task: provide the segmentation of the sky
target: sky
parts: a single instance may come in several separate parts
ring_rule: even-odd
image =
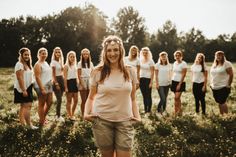
[[[38,17],[46,16],[49,14],[56,14],[65,9],[69,7],[78,6],[84,7],[86,3],[95,5],[98,9],[108,16],[110,20],[116,16],[119,10],[124,7],[131,6],[139,12],[140,16],[145,19],[145,24],[147,28],[150,33],[155,33],[158,29],[162,27],[167,20],[171,20],[176,26],[178,32],[188,32],[192,28],[198,29],[202,31],[205,36],[209,39],[215,38],[220,34],[227,34],[231,35],[236,32],[236,0],[0,0],[0,19],[4,18],[8,19],[12,17],[18,17],[21,15],[25,16],[30,15]]]

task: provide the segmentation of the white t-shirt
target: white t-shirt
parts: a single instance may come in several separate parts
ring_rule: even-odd
[[[140,62],[140,78],[151,78],[151,69],[149,68],[154,67],[154,63],[155,64],[153,60],[149,60],[148,62],[144,63]]]
[[[78,69],[81,69],[81,75],[82,79],[84,77],[90,77],[91,72],[94,67],[93,63],[91,61],[90,63],[90,67],[89,69],[87,63],[85,63],[86,68],[82,68],[82,63],[80,62],[78,62]]]
[[[124,59],[126,65],[128,65],[134,67],[136,70],[138,65],[139,67],[140,65],[140,60],[137,58],[133,60],[130,60],[128,56],[127,55]]]
[[[43,86],[44,86],[52,80],[52,70],[48,63],[45,61],[41,64],[41,81]],[[35,83],[35,88],[39,88],[38,83],[37,85],[37,80]]]
[[[202,65],[197,64],[193,64],[191,67],[192,75],[192,82],[199,83],[203,83],[205,79],[204,74],[204,72],[202,72]],[[206,66],[204,67],[205,71],[207,71],[207,67]]]
[[[155,70],[158,70],[158,82],[159,86],[167,86],[171,84],[171,74],[172,68],[171,64],[163,65],[159,64],[161,63],[156,63],[155,66]]]
[[[61,64],[57,61],[53,60],[51,63],[51,67],[55,67],[56,71],[56,76],[61,76],[62,74],[62,68]]]
[[[23,74],[24,88],[27,89],[31,84],[32,86],[33,80],[33,70],[31,69],[24,70],[24,65],[20,62],[18,61],[15,66],[15,68],[14,73],[15,71],[14,78],[14,88],[16,88],[18,92],[22,93],[23,92],[21,88],[20,87],[19,83],[17,79],[16,72],[20,70],[23,70]]]
[[[76,66],[68,66],[67,76],[67,80],[73,79],[77,79],[77,71]]]
[[[173,65],[173,71],[172,80],[179,82],[180,82],[182,77],[182,73],[183,69],[187,68],[187,63],[184,61],[183,61],[180,63],[179,64],[176,60]]]
[[[231,63],[229,61],[225,61],[223,65],[221,66],[214,67],[212,66],[210,70],[211,82],[211,84],[210,82],[212,88],[217,90],[218,89],[228,86],[229,76],[227,72],[226,73],[226,69],[230,68],[230,67],[232,68],[233,67]]]
[[[92,113],[100,115],[98,116],[109,121],[114,121],[118,122],[125,121],[129,120],[133,115],[132,108],[131,91],[132,93],[132,82],[136,84],[137,80],[135,74],[134,69],[130,71],[130,79],[129,81],[125,81],[122,73],[119,71],[111,73],[104,81],[103,83],[99,83],[101,72],[99,71],[93,76],[91,76],[90,82],[92,87],[93,86],[97,86],[97,93],[94,100],[94,104],[92,109]]]

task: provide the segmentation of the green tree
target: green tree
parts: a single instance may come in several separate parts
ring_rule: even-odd
[[[139,15],[138,11],[134,10],[134,8],[130,6],[129,7],[121,8],[117,14],[117,18],[113,20],[112,26],[114,27],[114,32],[121,37],[124,43],[125,49],[128,50],[131,45],[136,45],[140,48],[146,45],[147,43],[147,39],[146,26],[144,25],[145,19]]]
[[[206,41],[205,37],[200,30],[195,30],[197,29],[193,28],[188,32],[183,35],[181,39],[181,44],[183,51],[184,49],[185,54],[184,59],[188,61],[193,62],[197,53],[201,52],[202,53],[207,54],[207,52],[204,52],[203,49]]]
[[[155,62],[158,58],[158,56],[160,52],[165,51],[169,54],[170,61],[173,61],[173,56],[172,58],[174,51],[175,51],[180,48],[179,44],[179,40],[176,27],[170,20],[166,21],[162,28],[159,28],[157,33],[155,36],[155,34],[151,36],[150,44],[150,48],[151,48],[153,52],[153,55]]]

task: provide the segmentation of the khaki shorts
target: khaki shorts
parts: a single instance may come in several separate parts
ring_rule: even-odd
[[[95,143],[98,148],[102,150],[109,150],[113,149],[126,151],[130,151],[132,147],[133,144],[134,132],[133,124],[131,120],[130,121],[118,122],[112,122],[98,118],[95,118],[93,122],[92,131],[93,129],[93,134],[95,139]]]

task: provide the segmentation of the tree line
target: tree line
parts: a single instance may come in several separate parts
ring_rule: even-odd
[[[1,19],[0,24],[0,67],[13,67],[16,61],[17,61],[18,51],[21,47],[28,47],[31,51],[33,59],[33,63],[35,63],[37,55],[37,50],[41,47],[47,48],[49,52],[49,56],[51,56],[53,48],[57,46],[62,48],[64,56],[66,56],[67,51],[74,50],[79,58],[80,52],[84,47],[90,49],[94,64],[98,63],[101,49],[101,44],[104,37],[110,34],[114,34],[120,36],[124,42],[125,49],[127,54],[131,45],[136,45],[140,48],[148,46],[152,52],[154,61],[156,62],[158,58],[158,54],[162,51],[166,51],[169,55],[170,61],[173,62],[173,54],[175,50],[179,49],[184,52],[184,59],[188,62],[193,62],[195,57],[198,52],[204,53],[206,57],[206,61],[213,61],[215,50],[223,50],[228,60],[232,61],[236,61],[236,31],[233,35],[223,34],[219,34],[216,39],[207,39],[200,30],[193,28],[186,32],[182,32],[178,33],[176,26],[172,21],[168,20],[165,22],[161,28],[157,28],[157,32],[151,34],[148,33],[144,18],[140,16],[138,11],[131,6],[121,8],[118,12],[116,17],[109,21],[106,15],[92,4],[88,4],[84,6],[69,7],[57,14],[49,15],[40,18],[33,16],[23,16],[6,19]]]

